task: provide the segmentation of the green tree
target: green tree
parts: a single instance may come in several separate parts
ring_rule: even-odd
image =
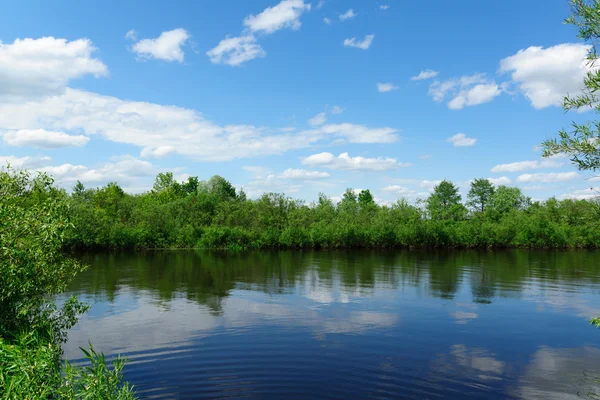
[[[491,198],[490,207],[500,214],[504,214],[512,210],[522,210],[527,208],[531,203],[531,199],[528,197],[522,194],[521,189],[516,187],[509,187],[502,185],[497,188]]]
[[[103,356],[89,353],[98,367],[101,363],[104,369],[84,370],[75,367],[64,372],[60,368],[60,343],[66,339],[67,330],[75,324],[79,315],[87,309],[85,305],[72,296],[60,309],[51,301],[52,297],[64,292],[75,276],[84,270],[84,266],[62,252],[63,239],[71,228],[68,197],[64,191],[56,189],[51,178],[44,174],[39,174],[34,177],[24,171],[16,172],[9,168],[0,172],[0,398],[5,399],[34,399],[61,398],[69,399],[94,398],[103,398],[102,393],[113,393],[119,395],[110,397],[116,399],[133,399],[131,388],[121,382],[120,361],[116,364],[117,373],[109,373]],[[75,371],[80,371],[85,379],[76,381],[69,380]],[[105,382],[91,389],[85,382]],[[75,388],[72,394],[62,395],[67,386]]]
[[[367,209],[372,208],[375,204],[375,202],[370,190],[366,189],[365,190],[361,190],[358,195],[358,203],[361,209]]]
[[[167,190],[172,187],[175,182],[174,177],[172,172],[168,172],[164,173],[160,173],[156,176],[155,181],[153,187],[153,192],[159,193]]]
[[[468,202],[467,203],[468,206],[483,213],[490,202],[495,190],[493,184],[487,179],[476,179],[471,182],[471,187],[469,192],[467,195]]]
[[[433,192],[426,201],[426,207],[431,218],[435,220],[456,220],[464,217],[465,208],[461,203],[461,195],[459,194],[459,190],[451,181],[443,180],[440,184],[436,185]]]
[[[234,200],[236,198],[236,194],[235,187],[228,181],[224,178],[218,175],[215,175],[208,180],[200,185],[202,190],[208,193],[216,196],[222,201]]]
[[[571,0],[573,14],[564,21],[578,28],[578,37],[591,44],[587,59],[587,65],[589,69],[583,81],[583,93],[576,96],[568,96],[564,98],[563,107],[566,111],[584,109],[593,109],[596,114],[600,113],[600,97],[598,93],[600,89],[600,71],[597,64],[598,59],[597,44],[600,37],[600,0]],[[600,169],[600,120],[586,123],[572,123],[572,131],[560,130],[557,137],[542,142],[544,158],[562,153],[567,154],[578,168],[582,170],[590,170],[594,171]]]

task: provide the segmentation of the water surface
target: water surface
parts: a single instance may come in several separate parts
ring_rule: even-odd
[[[96,349],[108,355],[123,354],[130,360],[125,369],[126,378],[134,384],[141,398],[197,399],[202,398],[339,398],[489,399],[498,398],[548,399],[589,398],[600,391],[600,331],[587,324],[591,316],[600,315],[600,252],[583,251],[571,252],[511,251],[479,252],[455,251],[335,252],[261,252],[239,253],[187,251],[82,255],[82,260],[92,266],[71,286],[69,294],[76,294],[94,306],[72,331],[64,352],[69,359],[80,359],[79,347],[91,340]]]

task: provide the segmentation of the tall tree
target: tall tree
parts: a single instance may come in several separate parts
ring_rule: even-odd
[[[591,47],[588,53],[587,60],[588,71],[583,81],[583,93],[574,97],[568,96],[564,98],[563,107],[566,111],[584,109],[593,109],[596,113],[600,113],[600,71],[597,64],[598,59],[597,44],[600,37],[600,0],[571,0],[573,15],[564,21],[578,28],[578,37],[590,43]],[[559,131],[558,137],[547,140],[542,143],[544,157],[548,157],[562,153],[567,154],[575,165],[581,170],[588,170],[595,171],[600,169],[600,121],[581,123],[573,122],[571,131],[563,130]]]
[[[359,192],[358,197],[358,202],[361,209],[365,209],[371,207],[375,204],[374,199],[370,191],[371,190],[366,189]]]
[[[440,184],[436,185],[433,192],[426,201],[426,206],[431,218],[437,220],[454,220],[459,219],[464,216],[465,207],[461,203],[461,195],[459,194],[459,190],[451,181],[443,180]]]
[[[507,213],[511,210],[522,210],[527,208],[531,203],[531,199],[528,197],[522,194],[521,189],[516,187],[509,187],[502,185],[496,189],[491,199],[490,204],[491,208],[501,214]]]
[[[467,196],[468,200],[467,205],[472,208],[483,213],[494,195],[495,189],[492,183],[487,179],[481,179],[476,179],[471,182],[471,187],[469,192]]]

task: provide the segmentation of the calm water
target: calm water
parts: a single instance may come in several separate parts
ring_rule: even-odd
[[[504,398],[548,399],[594,398],[591,392],[600,393],[600,331],[588,325],[589,316],[600,315],[600,252],[540,252],[518,251],[488,252],[305,252],[205,253],[192,251],[81,256],[91,267],[70,289],[94,306],[71,332],[65,355],[73,360],[81,358],[78,349],[91,339],[97,349],[111,355],[121,353],[130,359],[124,372],[143,398],[195,399],[200,398],[341,398],[432,398],[481,399]]]

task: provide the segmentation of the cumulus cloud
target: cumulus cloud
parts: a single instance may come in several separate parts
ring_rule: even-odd
[[[255,16],[251,15],[245,18],[243,23],[251,32],[258,32],[266,34],[271,34],[281,29],[290,28],[295,30],[301,27],[300,17],[305,11],[309,11],[311,7],[310,4],[305,4],[303,0],[284,0],[275,6],[266,8],[263,12]]]
[[[36,38],[17,39],[11,44],[4,44],[0,42],[0,96],[23,97],[34,97],[61,93],[69,81],[89,75],[100,77],[108,75],[108,67],[98,59],[93,58],[92,53],[96,50],[89,39],[79,39],[72,41],[50,37]]]
[[[12,168],[16,168],[18,169],[23,168],[28,169],[33,168],[37,168],[48,164],[51,160],[51,158],[46,156],[27,156],[23,157],[9,156],[0,156],[0,168],[4,168],[8,163]]]
[[[359,156],[355,157],[351,157],[347,152],[343,153],[336,157],[332,153],[326,152],[321,152],[323,153],[314,154],[303,159],[302,164],[306,165],[323,167],[336,170],[372,171],[381,171],[393,169],[400,167],[410,166],[412,164],[404,163],[400,163],[394,158],[383,157],[373,158],[367,158]]]
[[[372,43],[375,36],[374,34],[368,34],[370,35],[366,35],[362,41],[356,39],[355,37],[347,39],[344,40],[343,45],[347,47],[351,47],[358,48],[364,50],[365,50],[369,49]]]
[[[330,143],[335,140],[343,140],[352,143],[391,143],[398,140],[397,130],[392,128],[373,128],[348,123],[323,125],[316,128],[293,133],[247,125],[218,125],[206,119],[197,110],[151,103],[130,101],[73,89],[66,89],[64,94],[21,103],[0,102],[0,131],[36,130],[43,129],[48,131],[81,132],[88,136],[98,135],[109,141],[139,146],[144,157],[160,157],[172,153],[187,156],[195,160],[216,161],[283,153],[289,150],[303,148],[319,143]]]
[[[489,84],[478,84],[467,90],[460,91],[448,104],[448,108],[455,110],[461,109],[467,106],[471,106],[485,103],[490,101],[502,93],[499,86],[493,82]]]
[[[308,122],[311,126],[317,126],[322,125],[326,122],[327,118],[325,112],[322,112],[309,119]]]
[[[327,17],[326,16],[323,20],[325,24],[329,24],[327,25],[331,24],[331,19]]]
[[[377,88],[380,93],[392,91],[398,89],[398,87],[392,83],[377,83]]]
[[[598,199],[600,198],[600,187],[592,187],[584,189],[576,190],[572,192],[565,194],[561,196],[563,198],[583,200]]]
[[[494,82],[488,80],[484,74],[473,74],[475,75],[464,76],[443,81],[434,81],[429,88],[429,95],[437,102],[443,102],[448,96],[453,98],[447,104],[450,109],[458,110],[468,106],[472,106],[489,102],[502,93],[501,87]]]
[[[585,75],[589,68],[587,64],[586,56],[591,46],[578,43],[567,43],[545,48],[534,46],[520,50],[515,54],[500,61],[499,71],[511,73],[511,78],[534,108],[540,109],[552,106],[561,106],[565,95],[577,95],[582,93],[583,81]]]
[[[254,34],[268,35],[282,29],[289,28],[295,30],[299,29],[301,25],[300,18],[303,13],[311,8],[310,4],[305,4],[303,0],[284,0],[272,7],[268,7],[264,11],[257,15],[251,15],[245,18],[243,22],[245,29],[241,35],[236,37],[227,37],[219,42],[217,46],[211,49],[206,53],[209,57],[211,62],[215,64],[224,64],[232,66],[238,66],[256,58],[264,57],[266,53],[258,43]]]
[[[455,147],[460,147],[471,146],[475,145],[477,139],[468,137],[463,133],[459,133],[447,139],[447,142],[451,143]]]
[[[354,18],[355,17],[359,14],[355,13],[353,9],[349,9],[348,11],[344,13],[339,15],[339,19],[342,21],[343,21]]]
[[[326,172],[290,168],[280,173],[274,173],[268,168],[256,166],[246,166],[242,168],[250,173],[254,176],[250,182],[242,186],[250,197],[256,197],[268,192],[283,192],[287,194],[298,192],[302,187],[303,182],[312,182],[313,185],[331,175]]]
[[[546,173],[524,174],[517,176],[517,182],[525,183],[534,182],[553,182],[566,181],[576,179],[580,177],[577,172],[561,172],[557,173],[554,172],[550,173]]]
[[[143,39],[135,43],[132,47],[132,51],[136,53],[139,59],[143,60],[152,59],[183,62],[184,60],[184,54],[182,47],[190,37],[188,33],[185,29],[179,28],[169,31],[162,32],[158,38],[150,39]]]
[[[44,148],[49,149],[67,147],[80,147],[85,145],[91,140],[87,137],[82,135],[70,135],[63,132],[49,131],[42,129],[29,130],[25,129],[22,130],[7,132],[3,135],[3,142],[10,146],[25,147]]]
[[[496,165],[492,168],[490,172],[517,172],[532,169],[551,168],[560,167],[565,163],[550,159],[542,159],[544,160],[524,161]]]
[[[131,156],[122,156],[120,157],[115,157],[108,163],[101,164],[95,168],[91,168],[83,165],[75,165],[68,163],[52,166],[46,166],[38,169],[38,171],[47,173],[53,177],[59,185],[66,186],[71,185],[78,181],[84,183],[100,185],[113,181],[126,184],[134,182],[140,178],[153,176],[156,172],[151,163]]]
[[[363,125],[352,124],[348,123],[344,123],[340,124],[330,124],[324,125],[318,128],[306,131],[300,132],[300,134],[321,137],[335,137],[344,139],[351,143],[392,143],[399,140],[396,129],[387,127],[383,128],[369,128]]]
[[[217,46],[207,52],[211,62],[215,64],[224,64],[232,66],[238,66],[253,59],[266,56],[266,53],[258,43],[256,43],[256,38],[252,35],[245,35],[247,36],[229,37],[221,40]]]
[[[508,185],[512,183],[511,179],[505,176],[501,176],[503,177],[492,178],[494,177],[487,178],[493,185],[498,186],[504,185]]]
[[[330,174],[326,172],[305,170],[303,169],[294,169],[290,168],[281,173],[278,177],[286,179],[299,180],[313,180],[326,178],[330,176]]]
[[[424,180],[420,182],[419,186],[424,188],[431,192],[432,190],[433,192],[434,187],[438,185],[443,181],[440,180]]]
[[[416,194],[416,191],[412,189],[399,185],[391,185],[383,188],[382,191],[391,194],[398,196],[411,196]]]
[[[380,10],[386,10],[390,8],[390,6],[388,5],[380,5]]]
[[[414,81],[425,80],[435,78],[439,73],[440,72],[429,69],[426,69],[421,71],[418,75],[411,77],[411,80]]]

